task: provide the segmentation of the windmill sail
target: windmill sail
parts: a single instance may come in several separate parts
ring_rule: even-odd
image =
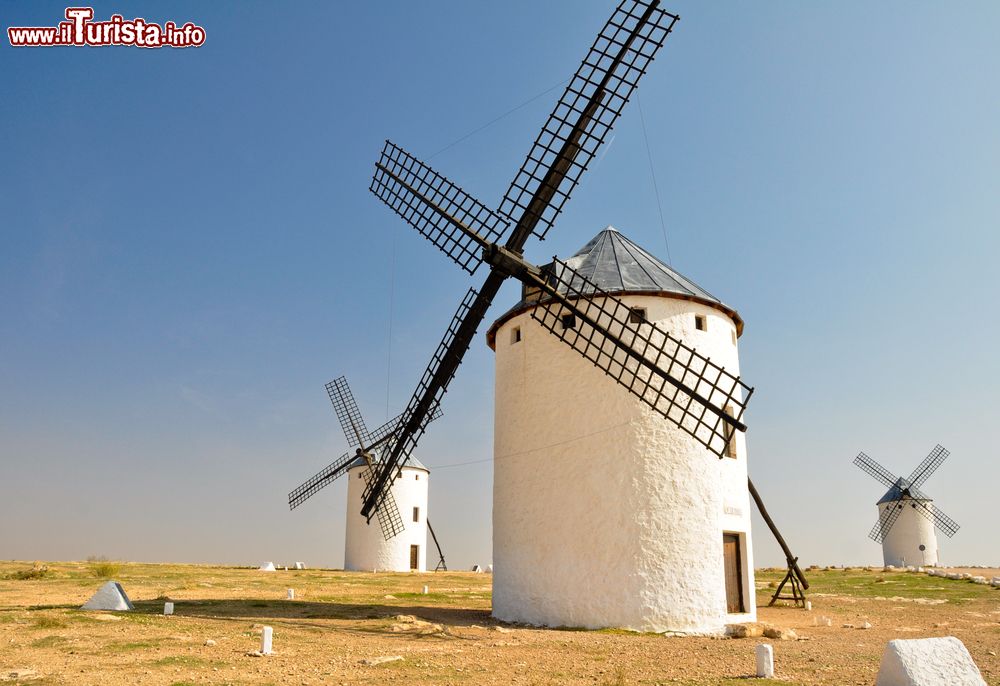
[[[358,457],[352,453],[346,453],[289,493],[288,500],[290,509],[294,509],[300,505],[317,492],[334,481],[346,472],[346,467]]]
[[[887,507],[883,509],[878,520],[869,533],[869,537],[876,542],[881,543],[883,541],[902,511],[902,501],[893,501]]]
[[[659,9],[659,0],[623,0],[598,36],[536,140],[525,161],[505,195],[497,216],[445,178],[388,141],[377,166],[370,190],[469,273],[485,260],[492,269],[481,287],[468,293],[426,370],[398,426],[388,438],[372,481],[365,490],[362,514],[368,517],[382,508],[393,472],[406,460],[424,431],[426,417],[436,409],[502,283],[511,275],[529,284],[539,270],[523,260],[521,251],[532,233],[543,239],[620,114],[638,82],[678,18]],[[739,420],[745,401],[741,389],[729,392],[735,411],[734,417],[720,417],[709,432],[728,435],[720,424],[746,429]],[[508,226],[505,216],[515,225],[502,247],[497,242]],[[721,388],[727,381],[721,377],[711,382]]]
[[[953,536],[961,526],[931,503],[931,498],[917,488],[924,484],[929,477],[950,456],[950,451],[938,444],[914,470],[908,478],[898,478],[862,451],[852,462],[881,483],[890,487],[890,491],[881,499],[880,504],[887,503],[886,507],[881,510],[879,519],[869,533],[869,537],[878,542],[883,542],[902,512],[903,508],[908,506],[913,508],[949,537]]]
[[[659,1],[625,0],[618,7],[601,31],[546,122],[500,204],[499,212],[511,218],[524,217],[538,225],[532,232],[543,239],[619,117],[642,76],[679,18],[659,8]]]
[[[932,505],[928,502],[914,501],[917,511],[932,522],[941,531],[950,538],[959,530],[960,526],[957,522],[943,513],[936,505]]]
[[[289,493],[288,498],[290,509],[294,509],[344,474],[351,465],[359,458],[379,447],[386,438],[399,431],[402,414],[384,424],[371,433],[367,431],[363,417],[358,407],[345,377],[341,376],[325,385],[326,389],[349,444],[358,446],[358,452],[346,453]],[[402,520],[396,507],[396,517],[390,512],[386,518],[387,524],[383,529],[396,530],[395,520]],[[427,416],[425,424],[435,420],[443,415],[439,407],[435,407]],[[366,479],[371,479],[371,468],[366,470]]]
[[[371,442],[371,438],[366,427],[361,413],[354,399],[345,377],[342,376],[326,384],[326,389],[348,443],[357,446],[368,446]]]
[[[375,477],[367,486],[363,494],[363,515],[370,517],[373,511],[381,509],[393,475],[397,468],[406,461],[422,435],[427,424],[426,418],[434,413],[440,402],[488,307],[489,301],[474,289],[470,289],[462,301],[434,354],[399,422],[400,429],[392,435],[382,453],[383,458],[376,467]],[[490,278],[496,280],[492,273]]]
[[[497,242],[509,226],[508,221],[491,210],[443,176],[399,147],[387,140],[384,147],[369,189],[396,213],[466,271],[473,274],[482,262],[482,248],[485,242]]]
[[[896,483],[898,478],[862,451],[856,457],[853,462],[857,466],[887,487],[893,487]]]
[[[918,466],[914,470],[911,474],[908,480],[912,489],[918,488],[940,467],[950,454],[950,452],[942,446],[939,443]]]
[[[547,270],[543,288],[547,296],[532,311],[531,316],[547,330],[576,351],[644,403],[693,437],[718,456],[723,457],[735,430],[746,430],[741,418],[746,404],[753,390],[739,378],[652,322],[633,322],[632,309],[617,298],[605,292],[564,262],[556,259]]]

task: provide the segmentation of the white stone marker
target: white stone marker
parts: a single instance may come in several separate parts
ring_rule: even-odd
[[[810,611],[812,610],[812,606],[811,601],[805,601],[805,609],[806,611]]]
[[[273,628],[269,626],[264,626],[262,630],[262,639],[260,652],[264,655],[270,655],[272,652],[272,648]]]
[[[300,561],[296,562],[295,561],[294,568],[297,570],[303,570],[306,568],[304,563]]]
[[[756,657],[756,676],[759,678],[774,678],[774,671],[773,648],[770,644],[758,644],[755,649]]]
[[[89,610],[122,611],[130,611],[135,609],[121,585],[115,581],[107,581],[80,609]]]
[[[423,594],[428,594],[429,590],[428,586],[426,585],[424,585],[422,591]]]
[[[174,615],[174,602],[165,602],[164,605],[163,615]]]
[[[877,677],[876,686],[987,686],[979,670],[963,643],[954,637],[899,640],[889,641],[883,654],[880,668]]]
[[[295,596],[295,592],[294,589],[289,588],[288,590],[287,588],[287,599],[290,600],[294,600]]]

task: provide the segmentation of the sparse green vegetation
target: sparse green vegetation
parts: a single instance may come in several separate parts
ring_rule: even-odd
[[[2,578],[13,580],[34,580],[46,578],[50,573],[48,566],[40,564],[36,562],[31,568],[27,569],[14,571],[7,574]]]
[[[96,557],[88,558],[92,575],[98,578],[105,579],[118,575],[121,569],[121,565],[115,562],[107,560],[108,559],[102,556]]]
[[[54,647],[66,644],[70,641],[67,637],[59,635],[50,635],[36,640],[31,643],[32,647],[41,648],[45,648]]]
[[[34,628],[41,629],[45,629],[62,628],[67,626],[67,624],[64,620],[54,617],[42,615],[38,617],[34,620]]]

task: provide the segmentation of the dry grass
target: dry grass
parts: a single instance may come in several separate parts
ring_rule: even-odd
[[[466,573],[378,574],[315,570],[262,573],[255,570],[204,566],[120,563],[114,578],[123,584],[136,606],[134,613],[89,613],[76,610],[97,588],[93,563],[49,563],[46,576],[26,582],[10,578],[27,564],[0,562],[0,674],[19,669],[36,669],[41,678],[32,684],[183,684],[381,683],[502,685],[569,684],[624,686],[743,684],[753,674],[755,639],[672,638],[620,631],[547,630],[497,624],[490,616],[490,575]],[[753,684],[872,684],[884,644],[890,638],[956,635],[966,643],[990,685],[1000,686],[1000,591],[985,586],[914,574],[837,569],[809,571],[814,613],[785,607],[761,608],[760,620],[793,629],[810,640],[775,642],[778,680]],[[266,658],[246,656],[259,646],[262,625],[273,626],[275,654]],[[766,604],[769,588],[784,572],[767,571],[758,573],[758,604]],[[367,658],[399,654],[405,659],[375,666],[361,664]],[[820,614],[833,618],[833,627],[815,627],[812,618]],[[176,602],[175,616],[162,616],[164,597]],[[843,624],[861,625],[866,620],[875,626],[870,630],[846,629]],[[286,588],[295,588],[296,601],[285,600]],[[400,615],[413,615],[425,623],[401,619]]]

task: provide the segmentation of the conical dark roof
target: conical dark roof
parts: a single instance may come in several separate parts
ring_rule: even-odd
[[[906,498],[927,502],[932,501],[929,497],[917,490],[912,488],[911,484],[907,479],[900,477],[896,481],[876,504],[879,505],[891,502],[896,502]]]
[[[613,295],[639,293],[675,297],[697,301],[718,308],[734,320],[738,334],[742,333],[743,323],[737,312],[716,297],[639,246],[613,227],[609,226],[600,232],[565,262],[599,288]],[[523,299],[494,322],[487,333],[488,344],[493,347],[495,330],[508,319],[536,305],[538,300]]]
[[[643,249],[612,226],[607,226],[565,263],[606,292],[651,293],[674,293],[717,304],[729,310],[720,300]]]

